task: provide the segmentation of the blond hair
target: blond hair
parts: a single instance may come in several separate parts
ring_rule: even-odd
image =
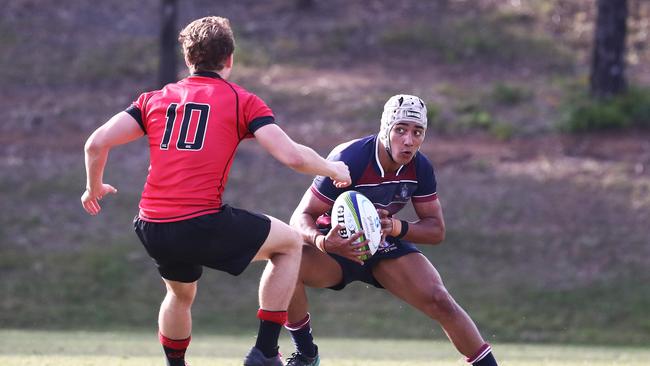
[[[235,46],[234,36],[228,19],[222,17],[210,16],[195,20],[189,24],[180,32],[178,40],[181,44],[186,62],[190,65],[194,67],[195,71],[222,70],[228,57],[234,52]]]

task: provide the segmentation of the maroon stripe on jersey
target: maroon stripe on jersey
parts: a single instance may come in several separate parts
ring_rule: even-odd
[[[333,200],[319,192],[313,185],[310,188],[311,191],[315,196],[317,198],[325,203],[329,204],[333,204],[334,202],[334,200]]]
[[[433,201],[437,199],[437,193],[434,193],[429,195],[423,196],[412,196],[411,198],[413,202],[424,202]]]

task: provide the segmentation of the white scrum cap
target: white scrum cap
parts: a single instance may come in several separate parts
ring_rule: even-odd
[[[387,148],[389,145],[389,134],[394,125],[399,122],[412,122],[417,124],[426,129],[427,127],[427,111],[425,103],[417,96],[403,94],[399,94],[392,97],[385,103],[381,119],[381,124],[379,137]]]

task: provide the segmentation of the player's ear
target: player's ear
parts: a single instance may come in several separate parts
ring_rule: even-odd
[[[233,67],[234,59],[234,53],[231,53],[227,58],[225,61],[224,66],[227,68],[231,68]]]

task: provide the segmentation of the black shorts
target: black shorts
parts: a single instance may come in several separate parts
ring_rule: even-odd
[[[238,275],[244,271],[265,241],[270,231],[271,222],[269,217],[224,205],[219,212],[176,222],[160,223],[147,222],[135,217],[134,222],[135,231],[150,256],[155,262],[162,277],[169,280],[189,283],[198,280],[202,273],[203,266]]]
[[[380,261],[384,259],[389,259],[398,258],[411,253],[422,253],[413,243],[397,239],[387,238],[387,244],[379,248],[377,252],[369,259],[364,261],[364,266],[335,254],[330,254],[339,264],[342,269],[342,279],[340,283],[329,288],[333,290],[341,290],[346,287],[349,283],[356,281],[360,281],[374,286],[378,288],[384,287],[377,281],[372,272],[373,267]]]

